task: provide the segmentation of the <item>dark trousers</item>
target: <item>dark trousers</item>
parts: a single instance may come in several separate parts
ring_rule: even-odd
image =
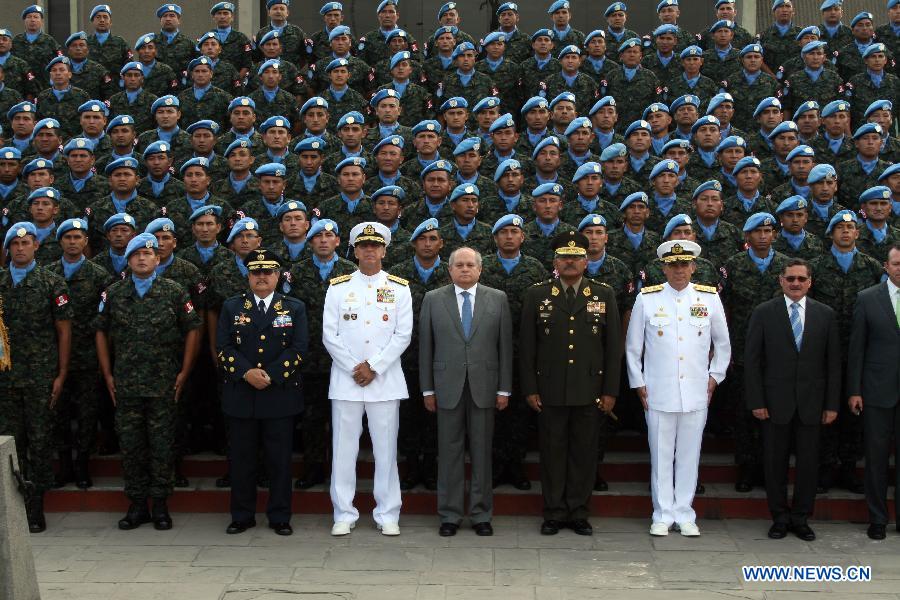
[[[258,448],[262,443],[265,460],[265,467],[270,479],[268,503],[266,513],[270,523],[289,522],[291,515],[291,459],[294,416],[271,419],[260,419],[228,417],[230,449],[231,491],[231,518],[236,521],[246,521],[254,518],[256,513]]]
[[[841,402],[837,419],[831,426],[822,429],[820,466],[831,469],[840,464],[840,468],[854,469],[863,452],[863,418],[850,411],[848,402]],[[842,372],[842,382],[846,382],[847,364],[843,363],[841,368]],[[844,393],[842,397],[846,398],[848,394]]]
[[[875,407],[870,405],[865,405],[862,415],[864,426],[865,470],[865,492],[870,524],[888,524],[887,492],[888,464],[891,445],[891,439],[893,434],[895,461],[900,457],[900,404],[890,408]],[[900,468],[895,466],[896,489],[900,489]],[[895,518],[897,518],[897,499],[895,493]]]
[[[812,513],[815,499],[817,482],[818,448],[821,425],[817,423],[813,424],[803,424],[796,413],[791,421],[785,424],[777,424],[768,419],[761,422],[763,442],[763,463],[768,504],[774,522],[792,525],[804,525]],[[792,502],[788,504],[787,489],[789,462],[792,445],[796,458],[796,476]]]
[[[538,417],[542,488],[545,520],[567,520],[586,519],[590,513],[590,505],[597,463],[598,433],[598,408],[592,403],[584,406],[549,406],[545,403]]]
[[[96,370],[70,371],[65,383],[64,390],[56,408],[58,423],[58,428],[56,440],[58,450],[62,453],[71,452],[73,446],[79,454],[89,455],[94,451],[97,435],[99,403],[98,392],[98,374]],[[71,424],[74,420],[77,432],[73,436]]]
[[[437,452],[437,415],[425,409],[419,382],[419,375],[418,370],[408,366],[411,361],[404,363],[404,372],[409,392],[409,400],[402,402],[400,406],[398,445],[399,451],[405,458],[408,464],[417,462],[419,458],[424,456],[427,462],[436,460]]]
[[[15,438],[16,450],[20,467],[27,478],[34,483],[36,492],[42,493],[52,489],[54,478],[52,462],[54,448],[53,437],[56,425],[55,411],[49,408],[49,400],[51,389],[50,384],[41,384],[28,388],[8,388],[0,389],[0,435],[9,435]],[[8,469],[8,464],[1,464],[0,469]]]
[[[329,383],[329,374],[312,373],[304,376],[304,410],[302,414],[301,427],[305,464],[318,463],[328,466],[328,453],[331,441],[331,407],[327,395]]]
[[[735,461],[737,465],[747,468],[758,468],[762,460],[760,422],[747,407],[744,391],[744,365],[732,365],[731,371],[726,380],[729,382],[730,396],[735,416]]]

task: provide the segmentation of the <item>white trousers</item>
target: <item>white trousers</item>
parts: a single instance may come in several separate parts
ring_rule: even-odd
[[[707,409],[682,413],[657,411],[651,408],[645,414],[648,427],[648,438],[651,456],[651,489],[653,505],[653,522],[661,522],[671,526],[673,523],[694,522],[696,518],[692,505],[697,483],[702,438],[707,416]]]
[[[398,523],[401,506],[401,495],[397,462],[397,439],[399,424],[399,400],[371,402],[332,400],[333,460],[330,491],[335,522],[356,522],[360,514],[353,504],[356,488],[356,470],[360,438],[363,428],[363,413],[367,416],[375,461],[374,486],[374,498],[377,503],[372,513],[376,524]]]

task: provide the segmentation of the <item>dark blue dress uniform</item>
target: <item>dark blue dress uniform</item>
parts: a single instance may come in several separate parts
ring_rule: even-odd
[[[223,378],[222,408],[229,422],[230,462],[232,486],[231,509],[233,521],[250,526],[255,525],[257,452],[260,444],[264,450],[266,472],[270,478],[269,499],[266,511],[270,526],[289,523],[291,514],[291,459],[294,418],[303,408],[300,374],[301,363],[308,346],[308,331],[305,305],[299,300],[274,292],[265,312],[259,311],[259,301],[251,291],[226,300],[220,312],[217,337],[218,360]],[[277,257],[268,249],[250,252],[246,260],[248,269],[278,269]],[[263,368],[272,383],[259,391],[242,378],[252,368]]]

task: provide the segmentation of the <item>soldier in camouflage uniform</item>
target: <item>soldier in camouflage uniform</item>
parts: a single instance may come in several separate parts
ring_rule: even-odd
[[[366,89],[362,86],[355,88],[351,76],[351,72],[348,68],[348,61],[344,59],[335,59],[329,63],[324,70],[331,83],[322,93],[329,106],[332,114],[343,116],[350,112],[367,113],[367,104],[363,96],[357,89]],[[333,130],[334,124],[329,121],[329,129]]]
[[[845,208],[836,201],[838,186],[838,177],[835,168],[829,164],[819,164],[814,167],[807,178],[807,182],[810,188],[808,214],[808,221],[805,228],[808,232],[818,237],[822,242],[829,241],[824,233],[833,215]]]
[[[456,69],[451,69],[447,71],[442,82],[438,87],[435,93],[439,101],[455,97],[463,97],[473,108],[482,98],[498,95],[498,90],[489,76],[475,69],[477,54],[473,45],[467,42],[463,42],[454,49],[452,56],[455,62]]]
[[[90,226],[90,246],[96,252],[106,247],[103,225],[109,217],[115,214],[127,212],[134,218],[137,228],[142,229],[157,216],[158,207],[151,201],[137,194],[138,178],[138,161],[133,158],[117,159],[108,165],[105,171],[112,193],[105,197],[99,198],[85,210]]]
[[[182,8],[176,4],[164,4],[156,11],[156,15],[160,20],[161,28],[159,33],[154,35],[158,40],[158,46],[159,60],[170,68],[174,73],[180,73],[192,59],[197,56],[196,42],[180,32]]]
[[[228,146],[223,154],[224,158],[228,161],[229,173],[228,177],[223,180],[213,184],[210,191],[215,196],[227,201],[238,210],[247,202],[259,195],[259,183],[250,170],[254,162],[254,157],[252,153],[251,142],[245,139],[237,139]]]
[[[411,232],[401,225],[400,219],[402,204],[406,199],[406,195],[403,189],[398,186],[385,186],[372,192],[371,199],[374,214],[376,221],[382,224],[391,231],[391,246],[397,246],[388,249],[383,260],[383,264],[390,268],[410,258],[414,252],[410,243]]]
[[[120,115],[111,119],[106,128],[106,135],[109,139],[111,149],[109,153],[95,159],[94,167],[98,173],[102,173],[108,164],[120,158],[139,158],[140,155],[135,151],[138,138],[134,125],[135,121],[130,115]]]
[[[619,117],[617,130],[622,131],[632,122],[639,119],[645,107],[653,102],[657,98],[661,91],[660,83],[651,70],[640,67],[641,57],[641,43],[639,39],[633,38],[622,43],[618,48],[620,67],[611,71],[607,79],[607,88],[599,90],[602,95],[610,95],[615,99]],[[630,78],[626,69],[637,69]]]
[[[188,63],[183,63],[174,68],[157,56],[162,45],[157,45],[157,38],[155,34],[146,34],[138,39],[135,44],[135,51],[144,76],[144,89],[156,96],[176,93],[179,88],[181,75]]]
[[[880,158],[879,153],[882,141],[883,130],[880,125],[873,123],[867,123],[857,128],[853,135],[854,142],[857,151],[855,157],[836,165],[840,178],[839,197],[840,203],[849,208],[858,208],[859,198],[863,191],[875,185],[879,176],[890,165]]]
[[[867,109],[875,100],[886,100],[891,102],[893,106],[900,106],[900,79],[894,74],[887,71],[886,67],[888,63],[886,47],[883,43],[873,43],[863,53],[863,58],[866,67],[864,71],[857,73],[850,78],[846,86],[846,97],[852,104],[853,125],[858,126],[864,122]]]
[[[105,177],[94,172],[95,157],[89,140],[82,138],[75,138],[65,145],[63,152],[68,166],[68,173],[54,182],[54,186],[62,193],[64,198],[72,202],[76,207],[82,211],[96,198],[108,195],[110,191],[108,183]]]
[[[192,83],[191,87],[187,88],[178,95],[181,111],[181,125],[185,127],[200,120],[211,120],[217,123],[224,123],[228,116],[228,107],[233,98],[229,93],[211,84],[213,70],[209,60],[206,56],[194,60],[188,65],[187,73]]]
[[[22,17],[25,30],[14,37],[12,41],[12,54],[21,59],[31,68],[35,79],[33,91],[47,88],[49,81],[41,66],[46,65],[55,57],[61,55],[62,51],[57,41],[51,36],[43,31],[44,23],[44,9],[37,5],[32,5],[25,8],[22,12]]]
[[[348,70],[347,80],[350,88],[364,94],[374,79],[374,75],[370,66],[361,59],[351,55],[350,51],[353,40],[350,28],[342,25],[333,29],[329,35],[329,43],[331,47],[331,52],[311,66],[307,74],[307,82],[322,94],[332,82],[329,76],[329,66],[337,60],[346,61],[342,66]],[[342,112],[332,111],[337,115],[343,114]]]
[[[422,82],[423,69],[419,53],[411,51],[409,43],[409,34],[402,29],[397,29],[387,34],[387,43],[388,53],[386,57],[373,65],[370,86],[374,88],[381,87],[398,76],[391,71],[395,70],[392,65],[396,65],[395,57],[399,54],[408,54],[405,59],[409,61],[404,70],[404,74],[399,79],[404,80],[408,79],[417,82]]]
[[[530,194],[523,192],[525,178],[521,163],[514,159],[509,159],[500,163],[494,174],[495,185],[491,188],[494,192],[483,193],[480,186],[478,188],[480,192],[479,213],[480,220],[486,223],[492,223],[506,214],[517,214],[525,221],[533,219],[533,203]]]
[[[650,213],[649,205],[650,201],[646,193],[642,192],[636,192],[625,199],[619,209],[624,215],[624,224],[622,228],[617,228],[610,230],[608,243],[606,248],[609,253],[624,262],[632,273],[639,273],[644,269],[645,265],[652,261],[655,254],[655,249],[661,242],[660,235],[645,226]]]
[[[729,20],[735,23],[733,30],[734,34],[732,44],[735,48],[740,49],[753,42],[754,38],[746,29],[737,24],[737,13],[734,0],[717,0],[715,4],[716,20]],[[699,34],[699,44],[703,49],[710,49],[713,45],[710,34],[706,31]]]
[[[28,214],[28,220],[35,225],[36,229],[38,248],[35,254],[35,259],[38,265],[45,266],[58,260],[61,256],[61,250],[59,245],[52,234],[57,225],[57,221],[61,221],[57,216],[59,209],[59,191],[49,187],[35,189],[27,198]]]
[[[244,82],[240,77],[236,68],[229,62],[221,58],[222,47],[216,32],[210,31],[203,34],[198,41],[201,56],[206,57],[213,71],[211,82],[213,86],[238,95],[243,94]],[[182,79],[182,85],[187,85],[187,79]]]
[[[821,34],[821,39],[828,43],[828,54],[832,55],[839,50],[852,41],[853,37],[851,29],[842,23],[843,12],[841,0],[825,0],[820,6],[823,22],[819,27]]]
[[[771,191],[778,187],[790,173],[787,157],[790,152],[800,145],[799,128],[793,121],[783,121],[770,133],[768,138],[771,144],[772,153],[770,157],[763,160],[760,166],[763,177],[765,191]]]
[[[241,216],[252,218],[257,224],[258,233],[262,239],[262,246],[269,249],[275,249],[282,237],[279,225],[278,210],[283,202],[287,178],[287,168],[283,165],[276,163],[265,163],[255,170],[254,174],[259,182],[259,195],[249,200],[239,208]]]
[[[126,213],[117,213],[108,218],[103,224],[103,230],[107,249],[100,251],[93,249],[94,255],[90,262],[105,270],[113,280],[119,280],[125,277],[127,269],[127,262],[124,253],[128,243],[137,233],[134,218]]]
[[[15,437],[19,460],[26,478],[34,483],[34,491],[27,506],[29,530],[38,534],[46,529],[43,507],[43,494],[52,487],[54,480],[52,464],[55,419],[54,410],[68,374],[71,343],[71,322],[73,315],[65,280],[43,267],[35,266],[34,255],[38,246],[36,229],[31,223],[21,222],[13,225],[6,234],[3,248],[10,261],[9,270],[0,271],[0,292],[8,334],[9,370],[0,372],[0,433]]]
[[[32,97],[40,90],[36,87],[40,85],[28,63],[11,53],[13,34],[9,29],[0,29],[0,55],[5,55],[6,59],[2,66],[3,80],[6,87],[16,91],[23,96]],[[7,116],[4,111],[0,116],[0,120],[4,125],[8,125]]]
[[[344,19],[342,3],[338,2],[327,2],[320,8],[319,13],[322,17],[323,23],[323,29],[316,32],[306,41],[307,48],[307,52],[311,54],[311,61],[316,61],[320,60],[331,53],[330,40],[330,34],[334,29],[342,24]]]
[[[552,99],[567,91],[576,95],[576,107],[578,114],[586,115],[599,96],[599,89],[593,78],[579,70],[581,59],[581,51],[578,47],[569,45],[563,48],[557,57],[560,63],[561,70],[553,73],[544,81],[546,87],[544,96]]]
[[[109,73],[116,73],[131,59],[131,53],[127,42],[120,36],[111,33],[111,8],[105,4],[94,6],[89,17],[95,32],[90,34],[87,39],[91,58],[102,65]]]
[[[269,32],[276,32],[283,48],[283,55],[285,59],[298,66],[306,62],[308,55],[306,43],[307,35],[300,27],[288,22],[290,0],[268,0],[266,4],[269,19],[269,23],[258,30],[254,38],[258,47],[254,51],[253,58],[258,61],[264,59],[261,52],[262,40]]]
[[[319,211],[322,216],[332,220],[337,224],[339,231],[349,231],[357,224],[364,221],[373,220],[374,216],[372,212],[371,202],[363,190],[366,177],[367,161],[362,158],[347,158],[340,162],[335,169],[338,187],[338,194],[323,201],[319,206]]]
[[[860,12],[850,22],[851,31],[853,39],[837,51],[835,65],[842,79],[846,81],[856,74],[865,72],[866,65],[862,54],[871,44],[875,43],[874,32],[873,15],[868,12]]]
[[[149,144],[143,154],[143,159],[147,174],[140,182],[138,186],[138,195],[148,199],[160,209],[185,197],[185,187],[182,181],[173,176],[170,170],[173,166],[172,150],[170,145],[165,142],[160,141]]]
[[[228,61],[237,68],[241,79],[246,77],[252,64],[252,44],[249,38],[241,32],[233,29],[234,17],[234,5],[230,2],[217,2],[210,10],[215,25],[215,29],[222,45],[222,59]]]
[[[815,259],[823,253],[824,249],[821,239],[805,230],[805,226],[808,221],[808,211],[809,201],[801,195],[794,195],[787,198],[780,203],[775,212],[775,216],[779,219],[781,230],[778,237],[773,244],[773,248],[778,252],[790,258],[801,258],[808,261]]]
[[[608,59],[617,59],[619,47],[624,41],[634,38],[640,38],[639,34],[632,30],[625,28],[627,17],[627,5],[623,2],[614,2],[605,9],[604,15],[607,22],[607,26],[604,33],[604,37],[607,38],[607,47],[606,54]]]
[[[45,70],[50,74],[52,86],[44,90],[37,95],[35,102],[37,106],[37,116],[41,119],[52,118],[59,121],[63,134],[68,137],[78,134],[78,107],[91,99],[84,90],[71,86],[72,72],[69,58],[64,56],[58,56],[49,63]]]
[[[423,84],[427,86],[428,90],[432,95],[443,82],[446,74],[453,69],[455,61],[453,55],[454,49],[464,41],[474,45],[474,40],[460,39],[460,31],[454,26],[441,26],[433,34],[433,45],[430,56],[425,61],[422,66]]]
[[[379,90],[390,90],[394,92],[400,108],[399,116],[396,120],[403,128],[409,128],[423,120],[431,118],[432,112],[432,94],[425,88],[411,81],[411,64],[408,51],[395,54],[392,58],[390,72],[393,78],[390,82],[382,86]],[[378,113],[379,102],[372,105],[380,122],[384,120]],[[380,96],[377,92],[373,97],[372,102]],[[386,98],[393,98],[394,94],[389,94]],[[383,137],[383,133],[379,138]],[[411,141],[410,137],[407,141]]]
[[[193,264],[199,271],[201,275],[201,283],[208,291],[211,283],[211,272],[216,265],[232,256],[231,251],[217,241],[223,229],[222,207],[215,205],[204,205],[195,210],[190,216],[189,221],[191,232],[191,242],[180,247],[176,256]]]
[[[801,29],[793,24],[794,10],[791,0],[774,0],[772,7],[774,15],[774,23],[761,33],[758,39],[764,50],[763,56],[770,73],[776,72],[782,64],[788,60],[796,51],[795,38]]]
[[[703,62],[702,73],[718,85],[734,72],[741,68],[739,46],[734,48],[734,29],[736,25],[732,20],[718,20],[709,29],[712,42],[703,52]]]
[[[655,51],[651,50],[644,56],[641,62],[642,67],[653,71],[662,87],[667,89],[676,77],[680,77],[682,71],[679,58],[675,51],[677,41],[676,36],[677,26],[665,24],[656,28],[652,34],[655,45]]]
[[[523,72],[519,65],[509,57],[505,55],[506,45],[506,34],[499,32],[493,32],[484,38],[482,47],[485,57],[476,63],[475,69],[490,78],[500,97],[502,106],[507,107],[511,110],[520,105],[522,100],[520,87],[523,79]]]
[[[316,214],[316,210],[323,201],[337,193],[337,181],[333,175],[323,172],[322,166],[324,159],[325,143],[321,138],[314,136],[301,139],[294,148],[294,152],[298,157],[299,170],[288,181],[286,194],[288,198],[295,198],[303,201],[306,206]]]
[[[540,29],[531,34],[531,46],[534,53],[526,59],[519,65],[522,79],[521,84],[523,95],[536,94],[541,85],[551,75],[558,72],[560,68],[559,62],[551,53],[554,49],[554,33],[549,29]]]
[[[848,134],[851,120],[851,104],[848,100],[838,99],[830,103],[823,108],[821,113],[822,127],[822,132],[811,145],[815,152],[818,162],[834,165],[852,158],[855,150]]]
[[[173,162],[183,160],[190,152],[190,135],[179,128],[179,122],[182,118],[179,99],[171,95],[159,97],[151,106],[151,114],[156,122],[157,127],[140,134],[136,148],[140,152],[144,152],[153,142],[162,141],[168,145],[168,150]]]
[[[146,131],[153,127],[154,123],[150,110],[153,103],[157,100],[157,96],[144,89],[144,76],[139,62],[130,62],[122,67],[120,74],[124,86],[123,90],[112,95],[109,100],[109,109],[112,117],[126,115],[132,118],[134,129],[138,132]]]
[[[777,80],[770,74],[762,71],[763,63],[762,45],[754,43],[743,47],[740,53],[740,68],[726,77],[721,85],[734,99],[735,112],[733,118],[733,124],[744,131],[752,131],[756,129],[756,125],[753,114],[756,108],[765,98],[777,96],[779,86]]]
[[[759,160],[751,156],[739,160],[732,171],[732,175],[736,178],[737,187],[732,194],[725,197],[722,219],[733,225],[740,226],[753,214],[757,212],[774,212],[774,207],[770,196],[765,196],[760,192],[763,180],[762,166]]]
[[[804,46],[801,52],[805,67],[796,71],[787,79],[783,81],[782,100],[786,110],[793,111],[797,109],[805,102],[813,99],[823,106],[838,98],[844,93],[843,82],[840,76],[836,72],[823,68],[826,59],[824,50],[827,43],[819,41],[810,43]],[[815,78],[811,73],[816,73]]]
[[[721,84],[700,73],[704,63],[702,49],[694,45],[683,50],[679,55],[683,71],[680,76],[675,78],[671,83],[665,95],[667,101],[671,103],[675,99],[687,95],[694,95],[700,98],[700,106],[706,106],[709,102],[719,91]]]
[[[536,220],[526,223],[523,229],[526,238],[521,250],[526,255],[536,258],[546,269],[551,270],[553,261],[554,251],[552,244],[553,238],[560,234],[575,231],[575,227],[560,219],[560,213],[562,209],[562,198],[563,188],[560,184],[550,183],[540,185],[532,191]]]
[[[282,70],[283,62],[271,58],[258,66],[257,73],[261,85],[250,94],[249,98],[253,101],[257,118],[261,123],[273,116],[284,116],[293,114],[296,102],[294,96],[281,86],[285,74]]]
[[[70,84],[85,91],[92,99],[106,99],[118,90],[109,72],[102,64],[88,58],[89,53],[88,38],[86,32],[80,31],[69,36],[64,44],[66,55],[70,58],[73,74]]]
[[[445,258],[457,249],[464,246],[472,248],[483,255],[488,253],[492,247],[491,228],[485,223],[476,219],[479,209],[479,191],[477,187],[471,184],[460,184],[453,189],[449,197],[449,205],[452,216],[444,222],[440,229],[440,235],[444,242],[442,251]]]
[[[771,190],[770,196],[776,204],[789,196],[796,195],[807,197],[809,193],[807,182],[807,178],[816,160],[815,151],[809,146],[804,144],[796,147],[788,154],[786,162],[789,168],[788,180]]]
[[[589,161],[578,168],[572,178],[576,193],[574,202],[570,201],[562,207],[561,219],[575,228],[587,214],[602,214],[611,227],[620,227],[623,222],[619,207],[601,196],[605,183],[601,175],[602,169],[599,163]]]
[[[282,74],[281,87],[298,99],[306,97],[307,88],[305,76],[306,71],[301,71],[296,63],[286,58],[283,49],[283,42],[278,31],[273,30],[267,33],[257,42],[259,48],[262,52],[262,58],[252,67],[247,86],[247,90],[256,90],[260,85],[260,79],[257,73],[262,64],[269,60],[278,60]],[[305,56],[305,45],[302,49]]]
[[[892,191],[884,185],[871,188],[865,191],[860,198],[861,211],[865,213],[865,221],[859,228],[859,234],[857,245],[861,251],[875,259],[880,263],[885,263],[891,247],[900,241],[900,228],[890,225],[889,220],[892,215]]]
[[[385,0],[378,5],[377,16],[380,27],[370,31],[361,36],[357,45],[357,54],[367,65],[374,65],[390,57],[392,53],[389,47],[389,34],[398,29],[399,15],[397,8],[398,3],[393,0]],[[419,62],[421,58],[417,42],[412,36],[408,36],[408,46]]]
[[[193,242],[190,226],[190,218],[196,210],[205,205],[216,205],[222,209],[222,217],[226,222],[234,218],[235,210],[228,202],[209,193],[209,187],[212,177],[212,172],[206,158],[193,158],[184,163],[179,170],[179,174],[183,181],[182,195],[170,199],[159,212],[173,222],[175,235],[180,246],[187,246]]]
[[[530,39],[518,29],[519,19],[518,5],[513,2],[507,2],[500,5],[497,9],[496,14],[499,27],[498,31],[504,34],[506,38],[506,58],[518,64],[524,61],[531,54]]]

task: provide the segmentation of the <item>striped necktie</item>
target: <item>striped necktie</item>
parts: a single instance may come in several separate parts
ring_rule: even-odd
[[[800,316],[799,308],[800,306],[798,302],[793,302],[791,305],[790,320],[794,340],[797,350],[799,351],[802,343],[803,327]]]

